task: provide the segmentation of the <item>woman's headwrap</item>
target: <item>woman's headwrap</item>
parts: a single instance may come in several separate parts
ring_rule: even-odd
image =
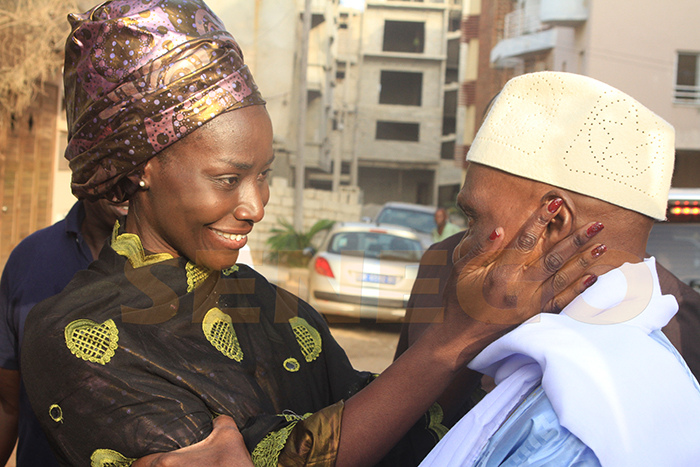
[[[72,190],[76,196],[93,200],[103,198],[120,201],[128,198],[131,184],[125,179],[159,152],[215,117],[227,111],[251,105],[264,104],[236,42],[209,8],[201,0],[115,0],[106,2],[83,14],[68,15],[73,30],[66,43],[64,78],[69,138],[65,154],[72,171]]]

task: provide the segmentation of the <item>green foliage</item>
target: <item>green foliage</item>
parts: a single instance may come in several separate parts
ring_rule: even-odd
[[[317,234],[325,230],[329,230],[334,225],[335,221],[324,219],[318,221],[306,232],[300,232],[295,230],[293,225],[281,217],[278,221],[281,227],[275,227],[270,231],[274,234],[266,241],[271,249],[270,260],[277,261],[281,264],[292,267],[304,267],[310,258],[303,255],[303,250],[308,247],[313,247],[312,241]]]

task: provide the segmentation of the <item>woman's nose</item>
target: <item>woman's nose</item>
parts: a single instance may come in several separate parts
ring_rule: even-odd
[[[256,183],[250,185],[240,192],[240,194],[237,205],[234,210],[234,216],[239,220],[244,220],[256,223],[262,220],[264,216],[264,207],[266,203],[265,193],[262,192],[268,189],[267,186],[261,187]]]

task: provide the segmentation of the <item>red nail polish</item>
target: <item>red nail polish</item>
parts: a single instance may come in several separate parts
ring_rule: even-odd
[[[497,229],[495,229],[491,234],[489,237],[489,240],[492,241],[493,241],[499,237],[500,237],[501,234],[499,233]]]
[[[556,198],[550,202],[547,208],[550,213],[552,213],[556,212],[563,203],[563,200],[560,198]]]
[[[584,281],[584,285],[587,289],[588,288],[594,284],[597,280],[597,276],[595,275],[591,275]]]
[[[589,238],[592,237],[604,229],[604,225],[600,222],[596,222],[596,223],[592,225],[588,228],[586,233]]]
[[[604,245],[599,245],[598,247],[594,248],[591,252],[592,257],[595,258],[599,257],[601,255],[607,251],[607,247]]]

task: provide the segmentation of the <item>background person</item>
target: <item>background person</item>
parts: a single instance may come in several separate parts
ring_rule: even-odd
[[[85,269],[94,260],[112,231],[115,220],[127,214],[127,204],[117,205],[102,200],[94,203],[77,201],[64,219],[25,238],[12,252],[5,266],[0,283],[0,398],[2,402],[0,414],[0,465],[5,465],[10,456],[18,438],[16,466],[21,467],[46,466],[58,465],[41,428],[31,408],[20,374],[20,351],[26,316],[35,304],[62,291],[77,271]]]
[[[443,240],[460,231],[460,228],[456,225],[450,222],[448,214],[445,208],[438,208],[435,213],[434,218],[435,216],[436,227],[431,232],[433,244]]]
[[[576,259],[591,253],[585,226],[555,245],[550,254],[572,260],[561,268],[572,281],[553,284],[540,259],[542,249],[502,250],[502,228],[482,240],[489,259],[469,268],[465,276],[476,285],[464,293],[482,296],[484,281],[496,312],[512,288],[542,299],[506,311],[513,323],[498,324],[474,320],[453,301],[443,323],[432,327],[405,355],[378,377],[353,370],[319,314],[291,294],[272,285],[252,269],[234,264],[250,230],[262,219],[269,194],[267,179],[273,159],[271,122],[237,45],[208,7],[199,1],[162,0],[147,3],[117,0],[70,18],[73,28],[67,44],[64,73],[70,138],[66,152],[73,174],[73,192],[81,197],[131,201],[126,223],[115,228],[109,247],[89,269],[78,274],[61,294],[35,307],[28,317],[23,346],[22,369],[31,403],[62,464],[129,465],[138,457],[192,447],[172,454],[177,457],[203,454],[194,445],[212,434],[214,416],[232,417],[256,465],[373,465],[385,458],[392,465],[415,465],[443,431],[439,409],[429,410],[454,375],[479,349],[555,299],[568,301],[583,290],[590,276]],[[544,233],[538,219],[553,217],[557,212],[542,204],[522,228],[521,235],[538,238]],[[516,259],[532,267],[502,269]]]

